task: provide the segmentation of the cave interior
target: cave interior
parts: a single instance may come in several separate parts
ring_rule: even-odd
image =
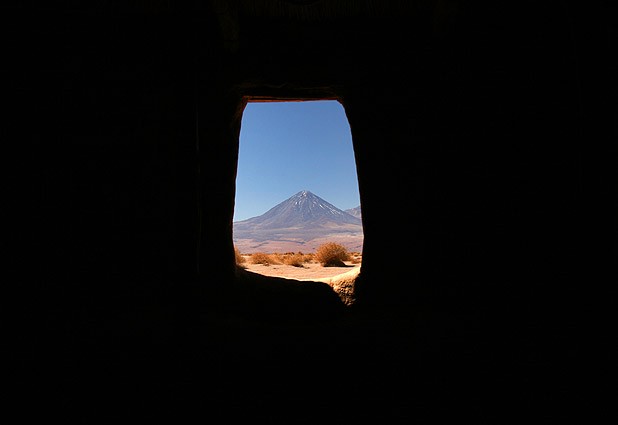
[[[15,392],[29,406],[21,413],[95,422],[177,422],[293,424],[326,423],[425,423],[425,419],[468,419],[504,423],[506,419],[559,419],[588,414],[585,385],[589,369],[582,356],[592,346],[586,321],[590,309],[609,314],[613,309],[590,308],[613,299],[601,287],[609,275],[615,287],[617,218],[616,172],[618,121],[616,5],[610,2],[509,2],[491,6],[454,0],[376,1],[317,0],[311,1],[220,0],[185,2],[164,0],[30,6],[7,7],[29,31],[13,44],[23,71],[9,83],[19,92],[16,108],[25,112],[17,137],[26,148],[29,206],[20,237],[27,247],[17,274],[28,294],[16,331],[20,390]],[[240,124],[247,101],[334,100],[342,103],[351,128],[363,217],[363,263],[353,288],[353,304],[345,305],[329,285],[239,274],[234,261],[232,231]]]

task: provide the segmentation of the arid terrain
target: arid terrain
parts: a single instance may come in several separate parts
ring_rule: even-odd
[[[349,234],[339,234],[333,233],[321,237],[317,237],[307,241],[287,239],[288,240],[274,240],[258,241],[250,239],[234,239],[234,245],[244,254],[248,254],[256,252],[313,252],[321,245],[327,242],[334,242],[343,245],[350,251],[362,251],[363,237],[363,233]]]
[[[361,262],[345,261],[346,267],[324,267],[317,262],[305,263],[302,267],[298,267],[290,265],[280,264],[265,265],[261,264],[251,264],[250,259],[250,255],[242,255],[248,260],[242,265],[246,270],[267,276],[280,277],[302,280],[305,279],[316,279],[329,278],[356,270],[360,268]]]
[[[318,196],[308,191],[304,190],[275,206],[262,215],[245,220],[234,222],[233,233],[234,245],[244,254],[263,252],[313,252],[321,245],[327,242],[333,242],[343,245],[350,251],[362,251],[363,239],[364,238],[361,217],[360,206],[347,211],[341,210]]]

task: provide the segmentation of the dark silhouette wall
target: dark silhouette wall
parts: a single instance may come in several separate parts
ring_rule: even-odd
[[[549,419],[584,415],[581,357],[589,343],[584,323],[590,306],[613,299],[595,288],[616,270],[616,152],[617,126],[616,7],[606,2],[475,7],[457,1],[381,2],[237,2],[95,2],[84,6],[6,7],[16,38],[9,52],[18,71],[7,79],[16,94],[13,142],[24,148],[25,221],[15,262],[28,301],[19,305],[16,351],[20,354],[19,400],[49,406],[51,415],[96,419],[127,417],[156,420],[187,417],[251,420],[255,423],[354,423],[362,419],[409,423],[424,417],[523,418],[540,409]],[[357,305],[348,312],[325,286],[235,277],[232,228],[240,122],[246,101],[278,99],[336,99],[343,104],[351,127],[363,213],[364,236],[363,263],[357,286]]]

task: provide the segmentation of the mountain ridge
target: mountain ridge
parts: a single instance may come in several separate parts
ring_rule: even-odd
[[[234,223],[250,223],[265,228],[284,228],[291,227],[295,225],[318,225],[326,221],[332,221],[342,223],[360,224],[359,218],[347,212],[336,207],[322,198],[307,190],[303,190],[271,208],[262,215],[236,222]]]
[[[344,210],[346,212],[360,219],[362,218],[361,209],[360,204],[359,206],[352,208]]]
[[[243,253],[260,252],[283,252],[315,250],[320,243],[331,242],[340,243],[350,250],[355,251],[360,251],[362,247],[363,232],[361,219],[354,215],[337,207],[320,197],[307,190],[301,190],[289,198],[276,205],[261,215],[233,223],[233,237],[235,246]]]

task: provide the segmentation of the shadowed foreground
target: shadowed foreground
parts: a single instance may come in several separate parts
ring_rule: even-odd
[[[430,311],[420,309],[417,316],[395,310],[369,312],[346,306],[327,283],[273,278],[242,271],[233,290],[221,295],[223,309],[201,302],[199,292],[182,294],[165,320],[162,312],[142,310],[138,317],[132,314],[141,307],[139,299],[126,297],[124,310],[117,302],[112,311],[102,298],[92,304],[90,311],[99,310],[102,317],[82,317],[87,323],[96,321],[99,328],[73,328],[71,335],[57,333],[59,340],[49,341],[48,347],[63,347],[63,350],[44,351],[45,344],[38,344],[39,350],[23,358],[19,369],[25,402],[31,400],[38,408],[23,410],[23,419],[61,418],[66,423],[174,423],[201,422],[210,423],[303,424],[408,423],[476,418],[496,420],[508,412],[509,418],[523,420],[537,407],[561,417],[565,412],[558,410],[569,394],[543,392],[564,386],[566,377],[543,361],[536,366],[522,351],[525,346],[499,344],[518,336],[512,329],[498,328],[486,323],[484,333],[474,336],[467,329],[481,329],[476,316],[452,305]],[[527,379],[536,384],[527,387],[520,384]],[[493,342],[488,344],[487,335],[493,334]],[[62,321],[53,323],[58,330]],[[501,321],[501,326],[513,321]]]

